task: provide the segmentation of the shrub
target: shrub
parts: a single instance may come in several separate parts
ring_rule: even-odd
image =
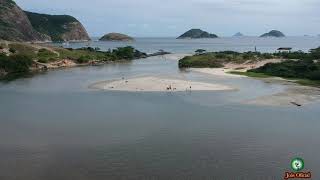
[[[251,70],[248,72],[264,73],[268,75],[283,77],[292,78],[307,78],[315,80],[319,77],[319,75],[320,68],[317,64],[310,60],[299,60],[295,61],[291,60],[289,60],[279,63],[269,63],[259,68]]]
[[[273,57],[273,55],[269,53],[265,53],[261,54],[262,58],[265,59],[272,59]]]
[[[82,56],[76,60],[78,64],[79,63],[81,64],[84,63],[88,63],[91,58],[90,56]]]
[[[16,53],[16,50],[12,48],[9,48],[9,52],[13,53],[12,54]]]
[[[311,72],[307,75],[308,79],[315,80],[320,80],[320,70],[315,71]]]
[[[40,63],[48,63],[48,59],[44,58],[41,58],[37,61]]]
[[[58,58],[53,57],[48,59],[49,62],[53,62],[58,60]]]
[[[28,72],[30,67],[31,67],[33,62],[31,58],[32,57],[30,57],[23,55],[13,55],[8,57],[2,54],[1,56],[0,54],[0,68],[5,70],[6,72],[11,73],[15,73]]]
[[[206,52],[206,50],[202,49],[198,49],[194,52],[197,54],[202,54]]]
[[[179,67],[182,68],[187,68],[191,67],[200,68],[205,67],[216,68],[223,67],[222,63],[220,61],[212,59],[207,57],[195,56],[189,56],[185,57],[179,61]]]
[[[44,49],[40,49],[37,54],[38,57],[40,58],[44,58],[49,59],[47,58],[57,57],[58,55],[57,54],[53,52],[48,50],[49,49],[42,48]]]
[[[9,47],[9,49],[14,49],[15,53],[22,55],[28,56],[31,57],[35,57],[36,55],[37,49],[33,47],[28,44],[24,43],[12,43],[8,45]]]
[[[133,47],[129,46],[125,47],[121,47],[114,50],[113,51],[112,53],[119,59],[133,59],[134,57],[135,49]]]

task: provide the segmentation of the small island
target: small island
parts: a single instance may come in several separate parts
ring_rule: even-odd
[[[281,31],[275,30],[273,30],[260,36],[261,37],[274,37],[278,38],[285,37],[285,36]]]
[[[192,39],[209,38],[217,38],[219,37],[215,34],[211,34],[207,32],[200,29],[192,29],[188,31],[183,34],[176,39]]]
[[[134,41],[134,38],[131,37],[127,35],[119,33],[110,33],[105,35],[98,40],[102,41]]]
[[[244,35],[240,32],[239,32],[235,34],[234,33],[233,37],[243,37]]]

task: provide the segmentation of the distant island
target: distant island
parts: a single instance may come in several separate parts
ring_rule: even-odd
[[[188,31],[183,34],[176,39],[192,39],[209,38],[217,38],[219,37],[215,34],[211,34],[207,32],[200,29],[192,29]]]
[[[275,37],[280,38],[281,37],[285,37],[285,36],[281,31],[275,30],[273,30],[260,36],[261,37]]]
[[[0,40],[17,41],[30,41],[34,42],[39,41],[83,41],[90,40],[89,36],[87,32],[81,23],[75,18],[71,16],[65,15],[54,15],[40,14],[31,12],[23,11],[14,1],[10,0],[0,0]]]
[[[98,40],[103,41],[132,41],[135,39],[127,35],[119,33],[110,33],[105,35]]]
[[[244,35],[240,32],[239,32],[235,34],[234,33],[233,37],[243,37]]]

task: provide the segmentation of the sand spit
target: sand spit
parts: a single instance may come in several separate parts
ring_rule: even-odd
[[[297,106],[299,107],[307,105],[315,102],[319,102],[320,100],[320,88],[305,86],[299,85],[294,83],[294,82],[283,79],[277,78],[269,78],[263,80],[267,83],[274,83],[281,84],[286,86],[286,89],[282,92],[270,95],[259,97],[255,99],[246,101],[242,103],[246,104],[258,105],[277,106]]]
[[[285,86],[285,90],[279,93],[267,95],[253,99],[248,99],[240,103],[254,105],[287,107],[294,106],[301,107],[312,103],[320,101],[320,88],[305,86],[300,85],[291,80],[287,80],[279,77],[275,77],[271,78],[255,78],[263,81],[267,83],[279,84]],[[230,64],[224,68],[190,68],[191,71],[203,73],[215,76],[222,76],[230,78],[245,77],[245,76],[229,74],[227,73],[231,71],[245,71],[251,67],[252,65],[238,65]],[[254,66],[258,67],[266,63],[266,62],[260,62]],[[238,70],[239,67],[243,67],[245,69]],[[273,60],[271,60],[267,62],[269,62]]]
[[[109,81],[96,83],[90,86],[92,88],[97,89],[117,91],[140,92],[169,92],[174,91],[172,92],[191,91],[213,91],[232,90],[236,90],[228,86],[217,84],[206,83],[175,79],[168,79],[157,77],[147,76],[149,77],[143,77],[128,79],[117,80],[113,81]]]

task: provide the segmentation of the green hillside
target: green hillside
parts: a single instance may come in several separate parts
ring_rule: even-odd
[[[61,34],[63,34],[69,31],[69,30],[67,26],[68,24],[74,22],[79,22],[74,17],[67,15],[53,15],[41,14],[30,12],[25,11],[25,12],[29,19],[34,29],[43,34],[49,35],[52,39],[54,41],[63,41]]]

